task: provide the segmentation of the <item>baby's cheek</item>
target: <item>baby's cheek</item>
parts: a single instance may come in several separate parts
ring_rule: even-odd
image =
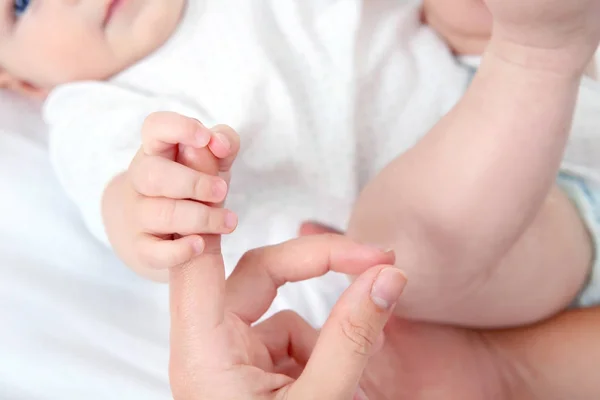
[[[483,0],[424,0],[424,6],[423,13],[425,22],[427,23],[443,37],[451,48],[456,52],[460,54],[477,54],[481,53],[487,44],[491,34],[492,22],[492,17],[484,3]]]

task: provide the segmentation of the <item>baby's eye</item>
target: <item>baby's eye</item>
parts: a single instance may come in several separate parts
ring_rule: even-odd
[[[12,0],[14,1],[13,6],[14,13],[16,17],[21,17],[26,11],[30,3],[30,0]]]

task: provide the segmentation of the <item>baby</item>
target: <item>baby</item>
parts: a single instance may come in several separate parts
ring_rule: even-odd
[[[224,253],[230,267],[246,250],[294,237],[301,221],[314,218],[341,227],[346,225],[354,202],[362,187],[382,166],[416,142],[456,103],[468,85],[469,73],[459,66],[443,41],[420,21],[420,4],[410,1],[267,0],[258,2],[238,0],[123,0],[116,2],[15,2],[11,30],[1,43],[0,56],[6,86],[42,96],[49,92],[44,113],[50,128],[50,151],[58,176],[93,234],[103,241],[109,240],[122,259],[140,274],[164,281],[167,267],[175,265],[204,245],[199,234],[228,233],[238,224],[236,233],[225,238]],[[135,185],[153,201],[141,201],[128,212],[104,205],[104,221],[100,212],[109,182],[118,185],[132,161],[142,142],[142,127],[173,131],[173,115],[163,112],[174,112],[196,119],[208,127],[224,121],[241,134],[244,145],[236,163],[227,204],[237,215],[205,207],[201,202],[218,201],[225,193],[223,179],[202,180],[176,204],[165,199],[178,197],[157,192],[161,174],[171,180],[180,173],[154,164],[135,176],[154,186],[148,189]],[[208,141],[207,130],[187,120],[182,124],[204,136],[195,145]],[[184,236],[180,241],[155,241],[173,234]],[[208,199],[199,191],[219,192]]]
[[[549,0],[507,1],[487,0],[490,11],[479,0],[425,1],[425,17],[457,51],[477,52],[488,46],[481,68],[467,94],[448,116],[469,83],[469,71],[460,65],[435,32],[421,23],[420,2],[388,0],[343,1],[327,0],[189,0],[35,1],[17,0],[4,11],[0,43],[3,86],[46,98],[45,115],[50,128],[50,150],[59,177],[94,235],[110,243],[125,263],[142,275],[159,280],[166,279],[168,269],[201,254],[220,252],[219,235],[237,232],[224,238],[223,252],[230,269],[245,250],[292,237],[301,220],[316,219],[342,228],[349,220],[349,236],[394,249],[411,282],[397,311],[407,317],[467,325],[501,326],[535,322],[569,305],[584,285],[592,264],[591,242],[584,224],[564,192],[552,186],[566,142],[581,74],[599,43],[600,2],[595,0],[560,2]],[[448,2],[469,13],[447,14]],[[492,16],[496,24],[491,44],[487,45]],[[238,156],[238,131],[244,144]],[[228,207],[236,213],[220,207],[226,196]]]

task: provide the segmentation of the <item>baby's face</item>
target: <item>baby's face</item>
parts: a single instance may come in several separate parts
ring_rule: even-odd
[[[178,25],[186,0],[0,0],[0,67],[14,77],[38,87],[49,89],[59,84],[79,80],[98,80],[107,78],[124,69],[157,49],[168,39]]]
[[[490,37],[492,28],[492,18],[483,0],[424,0],[424,15],[427,23],[433,27],[447,42],[457,53],[464,54],[478,54],[482,53]]]

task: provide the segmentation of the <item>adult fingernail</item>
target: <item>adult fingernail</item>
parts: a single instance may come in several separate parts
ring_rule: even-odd
[[[381,270],[372,287],[371,294],[371,298],[374,304],[384,310],[389,310],[396,304],[406,285],[406,277],[402,271],[394,267],[388,267],[382,270]]]
[[[395,255],[395,250],[391,248],[386,248],[388,249],[382,249],[382,252],[387,255]]]
[[[385,254],[394,254],[395,252],[393,248],[379,245],[371,244],[367,244],[367,246],[373,249],[375,249]]]
[[[238,223],[238,219],[236,214],[232,212],[227,212],[226,216],[225,217],[225,222],[226,228],[231,229],[232,229],[236,228]]]
[[[359,387],[356,392],[354,398],[354,400],[369,400],[364,391]]]
[[[225,135],[221,133],[216,131],[215,133],[214,131],[214,136],[228,151],[231,147],[231,145],[228,139]]]

